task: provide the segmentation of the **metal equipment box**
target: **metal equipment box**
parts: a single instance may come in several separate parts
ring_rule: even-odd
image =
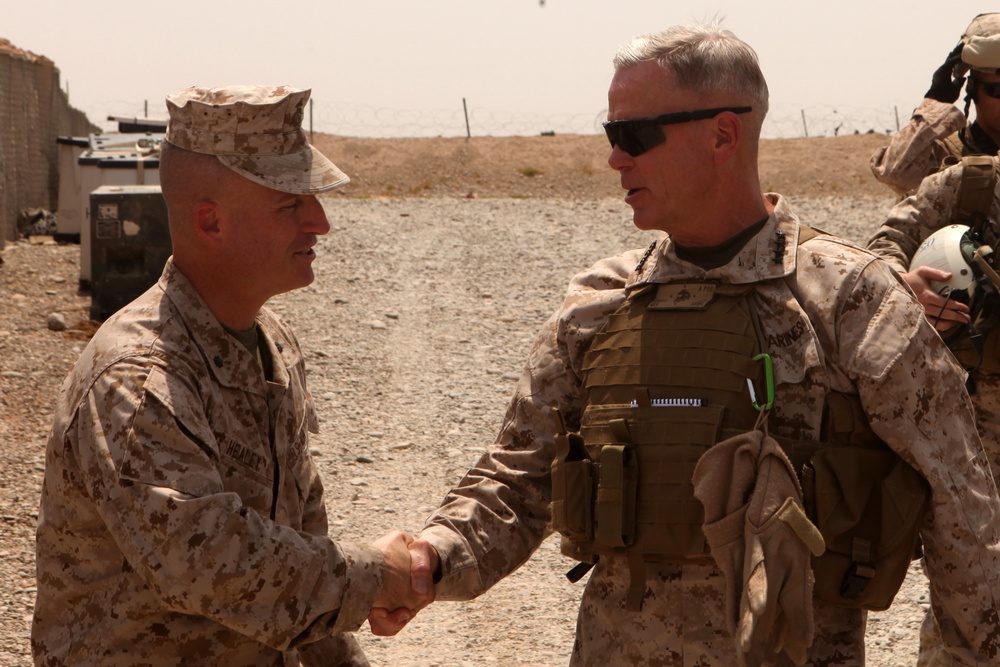
[[[91,134],[88,138],[60,137],[56,140],[59,145],[59,188],[56,231],[57,235],[68,238],[78,237],[81,246],[80,265],[80,287],[86,287],[92,279],[90,241],[91,237],[90,222],[93,218],[89,205],[91,192],[103,186],[159,185],[159,147],[164,134],[144,133]]]
[[[91,271],[91,319],[103,320],[137,297],[157,281],[172,250],[166,206],[159,186],[101,186],[90,194],[89,244]]]

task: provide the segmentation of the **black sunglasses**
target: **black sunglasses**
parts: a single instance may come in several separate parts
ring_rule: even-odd
[[[1000,82],[985,82],[977,79],[973,79],[975,83],[975,88],[976,92],[982,92],[991,98],[1000,99]]]
[[[603,126],[612,147],[618,146],[632,157],[636,157],[665,141],[665,137],[662,126],[712,118],[724,112],[740,114],[750,112],[752,107],[744,106],[742,107],[726,107],[666,114],[650,118],[626,119],[604,122]]]

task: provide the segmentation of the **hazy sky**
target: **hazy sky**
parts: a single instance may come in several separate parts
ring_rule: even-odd
[[[700,22],[716,17],[757,51],[772,94],[772,122],[797,124],[802,109],[812,118],[837,113],[848,119],[880,113],[873,125],[888,125],[894,106],[904,121],[925,91],[932,75],[976,13],[998,9],[995,3],[959,0],[841,0],[834,2],[779,0],[543,0],[433,0],[299,0],[179,0],[131,3],[107,0],[32,0],[16,12],[4,12],[0,35],[19,47],[50,58],[60,70],[72,104],[106,127],[106,115],[141,115],[147,102],[150,116],[164,116],[163,95],[191,85],[211,86],[238,83],[270,83],[312,88],[318,114],[316,129],[333,133],[378,135],[381,124],[387,127],[414,116],[418,125],[431,124],[434,111],[462,114],[462,99],[482,126],[502,120],[528,114],[556,127],[563,115],[584,119],[583,131],[593,131],[605,110],[613,53],[627,38],[678,23]],[[430,133],[456,136],[465,132],[430,128]],[[356,119],[367,122],[363,130],[353,124]]]

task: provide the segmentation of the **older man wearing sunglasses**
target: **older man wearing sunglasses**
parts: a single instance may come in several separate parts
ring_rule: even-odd
[[[943,164],[952,163],[966,155],[996,155],[1000,144],[1000,13],[985,13],[975,17],[945,61],[935,72],[924,100],[914,111],[908,124],[893,135],[887,146],[881,148],[872,156],[870,165],[875,178],[900,195],[913,194],[924,177],[939,170]],[[964,84],[966,91],[964,112],[955,106]],[[968,122],[970,105],[975,105],[975,121]]]
[[[713,25],[675,28],[634,39],[619,51],[609,92],[609,165],[618,171],[637,227],[664,232],[653,245],[603,260],[572,280],[565,302],[537,337],[497,441],[449,494],[410,548],[414,590],[434,590],[438,600],[470,599],[518,568],[553,531],[561,533],[563,553],[578,561],[570,579],[590,575],[582,596],[571,666],[788,664],[863,665],[866,610],[889,606],[921,538],[945,643],[960,664],[995,664],[1000,657],[999,602],[992,587],[1000,574],[1000,503],[975,428],[962,375],[912,295],[884,263],[855,245],[801,225],[784,197],[761,192],[757,164],[760,129],[768,107],[768,91],[753,50],[728,31]],[[376,632],[393,633],[401,627],[390,610],[375,610],[369,619]]]

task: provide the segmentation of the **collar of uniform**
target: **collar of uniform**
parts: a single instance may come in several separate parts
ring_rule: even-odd
[[[972,153],[980,153],[988,155],[995,155],[1000,149],[997,144],[992,138],[981,126],[976,120],[967,127],[967,132],[959,132],[960,139],[966,147]]]
[[[170,257],[159,280],[159,285],[179,313],[191,335],[192,340],[204,355],[211,372],[220,384],[262,394],[267,390],[259,363],[235,337],[228,334],[190,282],[174,265]],[[297,348],[286,341],[272,340],[273,324],[262,310],[256,318],[260,326],[260,345],[267,345],[273,360],[272,382],[283,386],[288,384],[287,369],[299,361]]]
[[[714,269],[706,270],[678,258],[675,251],[675,245],[667,233],[660,238],[654,251],[645,263],[628,278],[626,289],[645,283],[662,283],[682,279],[697,279],[714,280],[734,284],[753,283],[788,276],[795,271],[795,254],[799,233],[799,222],[783,197],[777,194],[766,194],[766,198],[774,206],[774,210],[758,234],[750,240],[730,262]]]

